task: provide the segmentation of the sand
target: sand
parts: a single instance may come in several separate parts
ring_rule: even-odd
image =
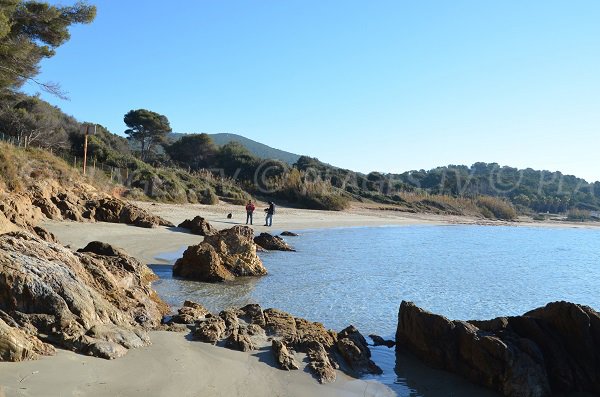
[[[338,379],[331,385],[321,385],[305,370],[286,372],[274,367],[270,353],[261,351],[248,354],[187,340],[184,333],[152,332],[151,337],[153,343],[150,347],[130,350],[125,357],[112,361],[83,356],[67,351],[59,351],[57,355],[36,361],[19,363],[0,363],[0,396],[90,396],[333,396],[385,396],[394,394],[389,388],[378,382],[353,379],[338,371]],[[594,224],[573,224],[558,222],[490,222],[472,218],[400,212],[384,206],[358,204],[344,212],[313,211],[278,207],[271,228],[264,227],[263,203],[258,203],[254,227],[257,232],[268,231],[275,232],[337,227],[477,224],[547,227],[598,227]],[[163,263],[162,254],[175,251],[201,241],[202,237],[189,234],[180,229],[164,227],[145,229],[119,224],[97,223],[49,222],[41,224],[57,235],[60,241],[74,249],[85,246],[89,241],[98,240],[123,248],[129,253],[147,263]],[[243,206],[221,204],[214,206],[135,203],[177,224],[198,214],[204,217],[214,226],[221,229],[237,224],[245,224],[245,212]],[[232,213],[232,219],[227,219],[227,213]]]
[[[15,363],[0,363],[0,396],[90,396],[95,397],[116,396],[221,396],[225,397],[242,396],[390,396],[395,394],[378,382],[353,379],[339,372],[338,378],[333,384],[321,385],[309,374],[301,370],[288,372],[274,368],[270,352],[260,351],[251,354],[238,352],[204,343],[187,341],[183,333],[158,331],[151,333],[152,346],[130,350],[126,356],[112,361],[80,355],[67,351],[59,351],[56,356],[34,361]]]

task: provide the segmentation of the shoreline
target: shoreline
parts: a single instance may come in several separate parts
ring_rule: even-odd
[[[335,212],[278,207],[274,219],[274,227],[266,227],[262,225],[262,214],[255,214],[255,223],[253,227],[257,233],[288,230],[293,231],[374,227],[432,226],[497,226],[570,229],[574,228],[591,229],[600,229],[600,223],[582,223],[522,220],[513,222],[488,220],[461,216],[426,214],[415,214],[396,211],[385,211],[372,208],[356,206],[346,211]],[[131,255],[149,264],[165,264],[169,262],[156,257],[161,254],[178,251],[183,247],[200,243],[203,236],[193,235],[180,228],[161,227],[146,229],[123,224],[98,222],[88,223],[81,223],[69,221],[53,221],[47,220],[39,224],[56,235],[61,243],[75,249],[83,247],[88,243],[95,240],[105,242],[123,248]],[[209,223],[219,230],[238,225],[245,225],[245,215],[241,206],[221,203],[217,205],[185,204],[164,204],[144,202],[133,202],[137,205],[176,224],[199,215],[207,219]],[[226,218],[229,212],[233,215],[232,220]],[[259,211],[262,204],[258,202]]]

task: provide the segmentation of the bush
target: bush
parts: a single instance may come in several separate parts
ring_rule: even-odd
[[[568,220],[573,221],[583,222],[591,219],[591,215],[590,211],[574,208],[569,210],[567,214],[567,218]]]
[[[482,215],[488,218],[494,218],[504,220],[513,220],[517,218],[517,214],[513,206],[509,203],[501,199],[495,197],[487,196],[480,196],[477,200],[477,205],[480,207]]]

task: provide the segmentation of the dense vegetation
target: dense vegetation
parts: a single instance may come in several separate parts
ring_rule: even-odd
[[[396,174],[373,172],[366,175],[331,166],[313,158],[277,151],[252,141],[250,149],[236,140],[217,146],[208,134],[187,135],[173,134],[167,116],[145,109],[129,110],[123,117],[126,139],[99,126],[96,134],[89,137],[88,151],[92,172],[107,173],[111,181],[122,186],[122,194],[139,199],[149,198],[168,202],[215,203],[220,199],[240,204],[252,196],[279,201],[307,208],[340,210],[346,208],[351,201],[372,202],[392,205],[381,208],[412,212],[424,211],[461,215],[470,215],[495,219],[514,219],[518,213],[563,213],[573,220],[587,219],[600,208],[600,182],[590,184],[576,177],[555,172],[517,169],[496,164],[477,163],[469,167],[456,165]],[[35,96],[27,96],[17,91],[25,81],[34,81],[41,59],[52,56],[55,48],[69,39],[68,27],[72,24],[92,22],[96,9],[81,2],[71,7],[58,7],[32,1],[9,0],[2,3],[0,17],[0,136],[19,146],[44,148],[69,159],[68,164],[78,164],[74,156],[82,157],[84,139],[80,123],[57,108]],[[15,184],[14,171],[0,152],[4,185]],[[43,88],[60,95],[57,85],[36,82]],[[269,153],[280,160],[264,160]]]

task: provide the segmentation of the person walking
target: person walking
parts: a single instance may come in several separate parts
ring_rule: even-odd
[[[253,213],[255,209],[255,205],[253,204],[251,200],[249,200],[246,206],[246,211],[247,213],[246,224],[250,223],[248,224],[252,225],[253,223]]]
[[[272,226],[272,218],[274,214],[275,210],[275,206],[273,202],[271,201],[268,202],[269,206],[269,207],[265,209],[266,214],[265,225],[263,226]]]

